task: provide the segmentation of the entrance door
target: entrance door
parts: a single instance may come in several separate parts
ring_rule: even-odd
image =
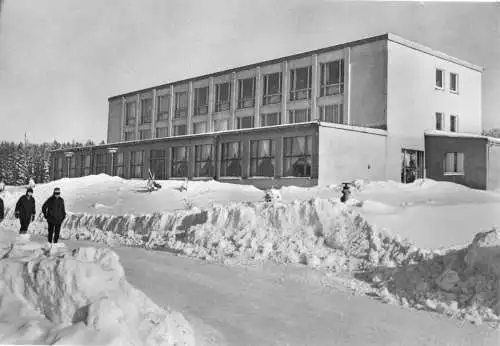
[[[415,150],[402,149],[401,156],[402,163],[401,178],[401,183],[411,183],[418,179],[422,179],[424,176],[424,152]]]

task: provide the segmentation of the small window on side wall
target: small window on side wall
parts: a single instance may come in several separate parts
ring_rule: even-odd
[[[464,153],[458,152],[450,152],[445,154],[443,167],[444,165],[444,175],[464,175]]]
[[[436,126],[436,130],[444,130],[444,118],[443,113],[439,112],[436,112],[435,114]]]
[[[450,73],[450,91],[453,93],[458,93],[458,88],[459,78],[458,74],[454,73]]]
[[[458,132],[458,116],[454,115],[450,115],[450,132]]]
[[[438,89],[444,89],[444,70],[438,69],[436,69],[435,82],[435,87]]]

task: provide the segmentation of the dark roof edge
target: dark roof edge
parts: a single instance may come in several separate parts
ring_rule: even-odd
[[[338,50],[353,46],[355,46],[375,42],[381,40],[388,40],[390,33],[386,33],[381,35],[373,36],[358,40],[326,47],[310,51],[298,53],[278,58],[262,61],[255,63],[215,72],[200,76],[192,77],[172,82],[141,89],[109,97],[108,101],[118,98],[134,95],[154,89],[158,89],[177,84],[184,84],[191,81],[195,81],[227,74],[229,73],[241,71],[254,68],[261,65],[269,65],[282,62],[283,60],[298,59],[313,54],[319,54],[333,50]]]

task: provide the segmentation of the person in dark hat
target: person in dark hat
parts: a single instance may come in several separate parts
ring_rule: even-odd
[[[342,203],[346,203],[349,199],[351,194],[350,188],[348,183],[343,183],[342,195],[340,200]]]
[[[52,243],[57,244],[59,239],[60,231],[62,223],[66,216],[65,206],[63,198],[61,197],[61,193],[60,188],[56,187],[53,192],[53,196],[49,197],[42,207],[42,212],[48,223],[48,241],[51,245]]]
[[[21,196],[16,204],[15,211],[15,217],[19,219],[21,225],[19,233],[21,235],[26,235],[30,223],[35,220],[36,211],[35,204],[35,200],[33,196],[33,190],[30,186],[27,190],[25,195]]]

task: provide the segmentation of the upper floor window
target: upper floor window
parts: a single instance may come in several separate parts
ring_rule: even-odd
[[[206,133],[207,131],[207,122],[195,122],[197,123],[193,123],[193,133],[196,134]]]
[[[343,104],[338,104],[329,105],[321,106],[320,109],[320,121],[333,123],[342,124],[344,123],[343,112]]]
[[[175,118],[182,118],[187,117],[188,109],[188,92],[177,92],[175,95]]]
[[[131,141],[135,140],[135,131],[126,131],[125,134],[125,141]]]
[[[281,114],[280,112],[276,112],[274,113],[269,113],[261,114],[260,121],[260,125],[261,127],[270,126],[280,125],[281,123]]]
[[[229,120],[225,119],[216,119],[214,120],[213,121],[213,131],[216,132],[221,131],[225,131],[229,129]]]
[[[239,87],[238,108],[249,108],[254,107],[255,101],[255,78],[253,77],[251,78],[243,79],[239,80]]]
[[[282,76],[281,72],[264,75],[263,82],[263,105],[280,103],[281,101]]]
[[[141,124],[145,124],[153,122],[152,121],[152,115],[153,109],[152,99],[148,98],[149,99],[142,99],[141,102]]]
[[[240,142],[228,142],[221,145],[221,157],[220,172],[220,176],[225,177],[240,177],[242,174],[242,152]]]
[[[311,177],[312,155],[312,136],[301,136],[299,137],[290,137],[284,138],[283,163],[283,176],[307,177]]]
[[[436,69],[436,74],[435,79],[436,77],[435,84],[436,88],[443,89],[444,87],[444,70],[438,69]]]
[[[311,110],[308,108],[304,109],[289,110],[289,123],[296,123],[307,122],[311,121]]]
[[[290,100],[298,100],[309,99],[311,98],[312,72],[311,66],[306,67],[294,69],[290,71]]]
[[[464,153],[456,152],[450,152],[445,154],[444,163],[444,174],[447,175],[463,175],[464,173]]]
[[[254,127],[254,117],[252,116],[244,116],[240,117],[237,117],[237,129],[241,129],[252,128]]]
[[[136,123],[136,103],[135,101],[133,102],[127,102],[126,105],[126,125],[134,126]]]
[[[450,132],[458,132],[458,117],[455,115],[450,115]]]
[[[206,87],[196,88],[195,91],[195,103],[194,114],[197,115],[204,115],[208,114],[208,104],[209,92],[209,88],[208,86]]]
[[[250,175],[252,176],[256,176],[273,177],[274,175],[275,162],[276,148],[276,142],[267,138],[262,140],[251,140]]]
[[[225,83],[221,83],[216,85],[216,93],[215,108],[215,112],[219,112],[223,111],[230,110],[230,94],[231,96],[230,88],[230,84],[231,83],[227,82]]]
[[[340,59],[332,62],[321,64],[321,85],[320,96],[325,96],[341,94],[344,92],[344,60]]]
[[[443,113],[439,112],[436,112],[435,114],[436,126],[436,130],[444,130],[444,118]]]
[[[453,92],[458,93],[458,74],[454,73],[450,73],[450,91]]]
[[[151,139],[152,135],[152,133],[151,129],[146,129],[148,130],[141,130],[139,133],[141,141],[142,140],[147,139]]]
[[[159,127],[161,128],[156,128],[156,138],[161,138],[168,137],[168,127]]]
[[[187,125],[185,124],[181,124],[177,125],[174,125],[173,128],[173,135],[175,136],[179,136],[186,135],[187,133]]]
[[[167,120],[169,115],[170,109],[170,95],[161,95],[157,97],[157,120]]]

